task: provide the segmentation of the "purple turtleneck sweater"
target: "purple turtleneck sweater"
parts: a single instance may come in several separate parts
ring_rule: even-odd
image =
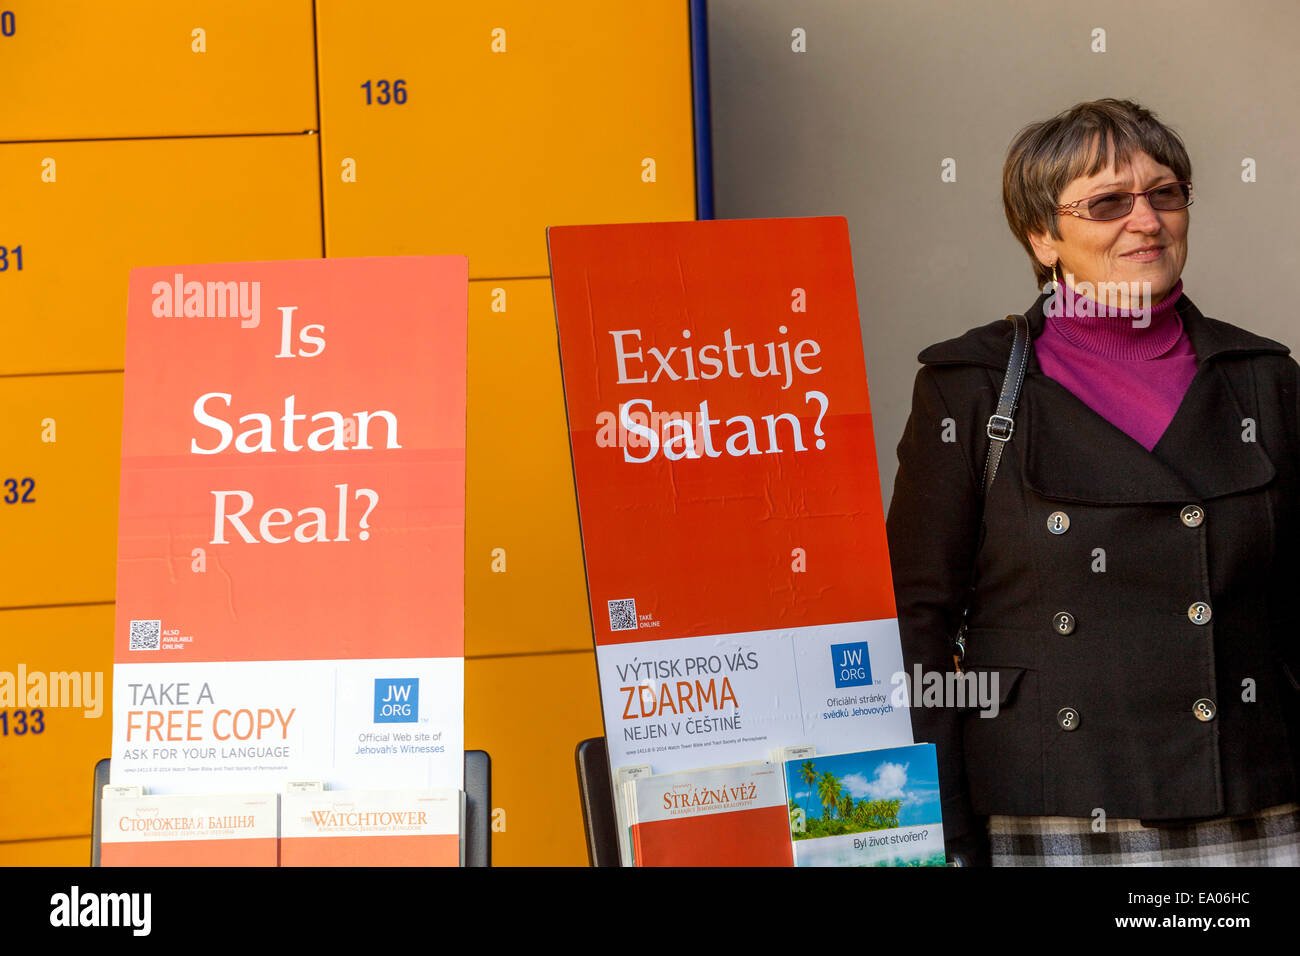
[[[1049,316],[1033,346],[1043,373],[1065,387],[1081,401],[1150,451],[1154,448],[1172,420],[1196,372],[1196,356],[1175,307],[1182,291],[1181,278],[1162,301],[1151,308],[1150,325],[1136,328],[1133,317],[1110,314],[1103,304],[1090,303],[1098,316],[1079,316],[1085,297],[1064,285],[1062,295],[1074,299],[1074,316]]]

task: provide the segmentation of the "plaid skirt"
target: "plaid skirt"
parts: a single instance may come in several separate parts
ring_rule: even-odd
[[[1094,832],[1090,818],[990,815],[988,824],[992,866],[1300,866],[1300,805],[1289,803],[1238,817],[1220,818],[1186,826],[1148,827],[1133,819],[1107,819],[1104,832]]]

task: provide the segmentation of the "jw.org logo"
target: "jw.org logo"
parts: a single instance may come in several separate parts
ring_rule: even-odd
[[[867,642],[831,645],[831,650],[835,679],[836,688],[860,686],[873,684]]]
[[[419,679],[375,679],[374,723],[414,723],[418,721],[419,707]]]

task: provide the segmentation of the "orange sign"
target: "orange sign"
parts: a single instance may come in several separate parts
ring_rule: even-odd
[[[550,236],[566,395],[597,644],[895,617],[847,228],[842,218],[552,227]],[[631,592],[638,592],[636,628],[612,626],[607,602]]]
[[[343,786],[459,786],[462,719],[467,259],[447,256],[261,262],[137,269],[130,276],[115,642],[114,780],[179,790],[279,788],[280,777],[329,778]],[[445,762],[446,778],[428,769]]]
[[[829,752],[911,743],[910,720],[891,700],[890,676],[901,671],[901,658],[846,220],[830,217],[552,227],[549,234],[564,386],[607,739],[613,768],[650,764],[656,774],[744,760],[765,760],[775,747],[810,744]]]

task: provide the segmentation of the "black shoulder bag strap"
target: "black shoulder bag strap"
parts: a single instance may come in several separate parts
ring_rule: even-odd
[[[983,505],[996,475],[1006,443],[1011,439],[1014,431],[1014,414],[1026,371],[1031,343],[1028,321],[1023,314],[1007,315],[1007,320],[1013,322],[1013,339],[1008,363],[995,413],[988,420],[986,431],[990,440],[986,454],[981,497],[981,526],[983,515]],[[966,620],[975,588],[973,567],[972,578],[954,646],[954,657],[958,672],[965,657],[967,624]]]

